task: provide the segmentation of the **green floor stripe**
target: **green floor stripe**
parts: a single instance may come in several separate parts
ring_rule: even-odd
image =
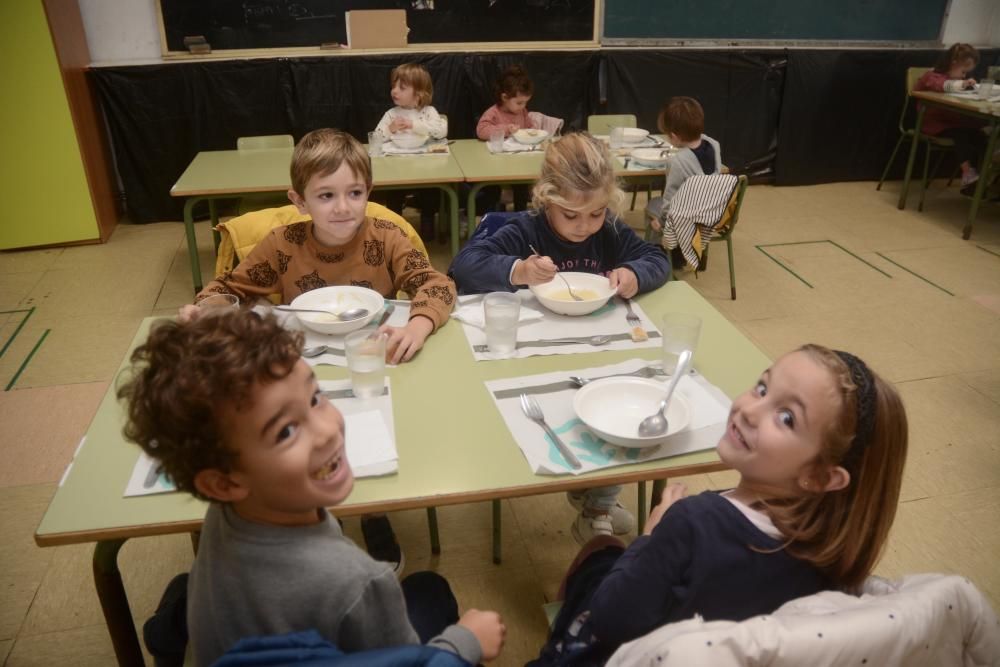
[[[780,243],[762,244],[761,245],[756,247],[776,247],[796,245],[800,245],[822,243],[828,242],[828,240],[822,240],[793,242]]]
[[[990,254],[1000,257],[1000,253],[995,252],[977,244],[976,247]]]
[[[884,271],[873,265],[854,253],[841,246],[835,242],[828,240],[827,242],[831,244],[880,273],[889,278],[892,278],[892,276]]]
[[[955,296],[955,294],[936,284],[926,278],[893,260],[880,252],[876,252],[877,255],[888,261],[898,267],[931,285],[951,296]]]
[[[758,245],[755,247],[773,261],[798,279],[810,288],[815,288],[810,283],[796,273],[790,268],[764,250],[762,246]]]
[[[6,314],[23,312],[27,314],[21,321],[13,333],[8,339],[0,350],[0,358],[2,358],[27,321],[33,313],[35,309],[33,306],[30,310],[22,310],[0,311],[0,314]]]
[[[39,340],[25,359],[16,373],[4,390],[9,391],[13,387],[20,376],[51,330],[46,328]]]

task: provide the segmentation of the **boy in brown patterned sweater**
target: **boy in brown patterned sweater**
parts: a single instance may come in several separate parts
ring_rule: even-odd
[[[214,293],[234,294],[242,300],[278,294],[285,305],[301,293],[329,285],[357,285],[369,288],[391,298],[401,289],[412,298],[409,323],[403,328],[382,326],[387,334],[387,359],[391,364],[409,360],[422,346],[428,335],[447,321],[455,299],[455,286],[450,279],[433,269],[426,257],[412,246],[404,231],[391,222],[364,216],[372,181],[370,161],[362,146],[347,133],[330,129],[319,129],[305,135],[294,150],[291,166],[292,189],[287,192],[290,199],[311,220],[273,229],[234,270],[214,279],[196,296],[195,303]],[[199,316],[196,304],[181,307],[179,317],[183,321]]]

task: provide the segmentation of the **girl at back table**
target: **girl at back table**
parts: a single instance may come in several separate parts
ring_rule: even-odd
[[[741,475],[735,489],[686,497],[682,485],[669,485],[651,514],[644,533],[627,548],[616,538],[601,536],[585,545],[568,572],[559,595],[565,602],[535,665],[602,665],[621,644],[639,637],[664,624],[692,618],[739,621],[773,611],[790,600],[828,589],[856,590],[873,569],[885,545],[896,512],[907,450],[907,421],[904,406],[895,390],[854,355],[808,344],[776,360],[751,389],[734,400],[724,434],[716,448],[721,459]]]
[[[979,175],[975,165],[979,164],[986,146],[986,137],[982,130],[986,123],[982,120],[940,108],[929,106],[925,111],[921,132],[926,135],[948,138],[954,142],[955,153],[960,163],[962,194],[972,195]],[[914,87],[914,91],[957,92],[973,88],[976,82],[968,76],[980,60],[976,49],[968,44],[956,43],[943,53],[934,68],[920,77]]]

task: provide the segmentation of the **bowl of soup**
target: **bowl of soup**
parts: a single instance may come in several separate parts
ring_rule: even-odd
[[[391,139],[393,144],[402,149],[415,149],[424,145],[430,137],[426,134],[409,131],[403,131],[392,134]]]
[[[558,314],[572,316],[587,315],[601,308],[615,293],[607,277],[597,274],[574,272],[562,272],[552,280],[546,283],[533,286],[529,288],[539,302],[547,309]],[[560,276],[567,281],[581,301],[574,300],[570,294],[566,284]]]
[[[293,299],[290,307],[331,311],[327,313],[295,312],[296,318],[307,328],[318,333],[337,335],[343,335],[364,327],[381,312],[384,304],[384,296],[373,290],[358,286],[328,286],[306,292]],[[366,316],[348,321],[341,321],[337,314],[355,308],[365,308],[368,312]]]
[[[520,129],[513,133],[513,136],[516,141],[522,144],[532,145],[540,143],[550,136],[545,130],[537,129]]]

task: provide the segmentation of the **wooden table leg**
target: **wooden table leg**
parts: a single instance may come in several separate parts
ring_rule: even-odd
[[[903,210],[905,206],[907,195],[919,142],[918,139],[922,125],[926,105],[918,104],[918,110],[910,152],[908,159],[903,182],[897,208]]]
[[[97,593],[111,638],[116,656],[119,665],[124,667],[143,666],[144,660],[120,572],[117,565],[117,555],[126,539],[101,541],[97,543],[93,557],[93,574]]]

